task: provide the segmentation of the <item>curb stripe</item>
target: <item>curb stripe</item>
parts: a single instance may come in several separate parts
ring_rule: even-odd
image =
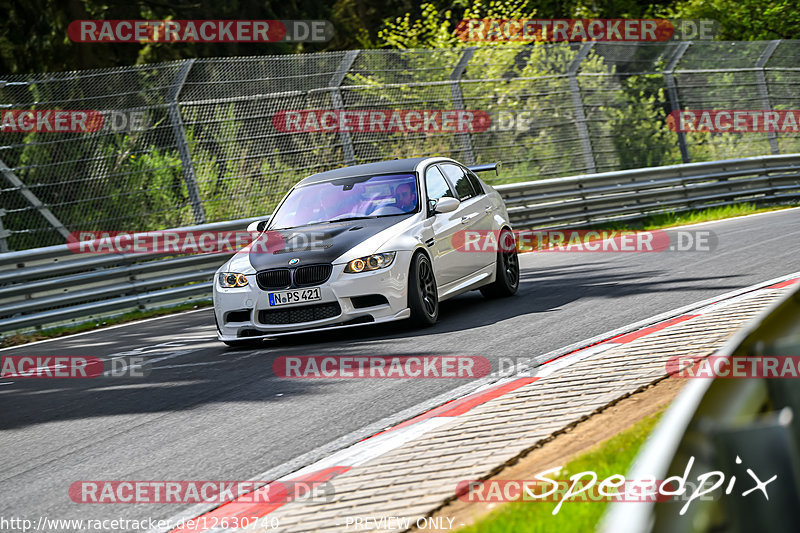
[[[696,314],[692,315],[684,315],[668,320],[662,322],[655,325],[614,338],[613,342],[617,344],[623,344],[628,343],[650,334],[661,330],[673,325],[689,320],[698,316],[700,316]]]
[[[510,382],[495,386],[484,391],[478,392],[449,402],[390,428],[373,436],[382,434],[399,429],[424,420],[435,417],[454,417],[466,413],[475,407],[535,381],[539,379],[538,377],[527,377],[516,379]]]
[[[800,282],[800,278],[792,278],[775,284],[767,287],[765,288],[770,289],[774,289],[783,288],[797,283]]]

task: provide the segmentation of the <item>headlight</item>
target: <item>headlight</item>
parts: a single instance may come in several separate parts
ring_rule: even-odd
[[[245,275],[240,273],[227,272],[219,273],[218,278],[219,285],[223,288],[229,288],[244,287],[248,285],[248,281]]]
[[[358,273],[360,272],[376,270],[388,267],[393,263],[396,253],[397,252],[386,252],[355,259],[349,262],[343,272],[350,273]]]

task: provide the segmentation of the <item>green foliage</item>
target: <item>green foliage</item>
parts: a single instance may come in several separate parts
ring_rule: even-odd
[[[676,4],[670,9],[663,10],[666,16],[689,19],[713,19],[721,24],[721,32],[718,38],[724,40],[749,40],[800,39],[800,13],[796,2],[792,0],[687,0]]]
[[[412,21],[410,12],[393,20],[386,20],[383,27],[378,33],[379,42],[385,47],[401,49],[428,48],[445,48],[471,46],[473,44],[459,39],[456,35],[454,13],[451,9],[442,11],[431,3],[422,3],[420,17]],[[528,10],[524,0],[509,0],[505,1],[491,0],[485,6],[481,0],[472,0],[471,4],[467,5],[459,19],[479,19],[483,18],[500,19],[512,19],[533,18],[536,13],[535,9]],[[511,43],[495,43],[501,46],[509,46]]]

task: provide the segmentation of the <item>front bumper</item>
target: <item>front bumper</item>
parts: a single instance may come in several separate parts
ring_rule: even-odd
[[[317,301],[283,305],[275,307],[270,306],[268,294],[275,291],[260,290],[253,273],[247,275],[248,287],[227,289],[219,287],[215,277],[213,291],[214,307],[219,339],[225,341],[264,338],[397,320],[408,318],[410,314],[407,304],[408,273],[412,252],[399,251],[392,266],[384,269],[356,274],[344,273],[345,264],[335,264],[329,280],[319,286],[322,299]],[[288,310],[296,309],[298,313],[286,313],[298,317],[306,315],[301,308],[312,306],[321,306],[327,304],[338,304],[340,313],[323,319],[277,324],[262,323],[259,316],[261,311]],[[386,303],[359,308],[353,298],[380,294],[386,299]]]

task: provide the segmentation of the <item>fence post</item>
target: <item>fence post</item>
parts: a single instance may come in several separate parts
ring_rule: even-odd
[[[674,77],[674,72],[675,68],[687,49],[693,43],[690,41],[684,41],[679,44],[676,53],[670,60],[663,74],[667,90],[671,111],[680,111],[680,107],[678,95]],[[685,137],[685,133],[679,130],[678,124],[676,124],[676,132],[678,136],[678,142],[683,164],[691,162]]]
[[[6,212],[4,209],[0,208],[0,253],[5,253],[9,251],[7,240],[7,238],[10,234],[10,232],[4,229],[2,222],[2,218]]]
[[[360,50],[352,50],[346,52],[339,67],[330,80],[331,92],[331,99],[332,107],[337,110],[342,110],[344,107],[341,91],[341,84],[359,54]],[[339,135],[342,143],[342,147],[344,158],[349,165],[354,165],[356,162],[352,138],[349,131],[344,131],[344,128],[340,128]]]
[[[70,232],[56,216],[52,212],[14,173],[1,159],[0,162],[0,172],[21,194],[60,235],[66,239],[70,236]]]
[[[596,168],[590,136],[588,128],[579,85],[577,79],[577,73],[583,60],[587,57],[594,45],[594,42],[589,42],[582,45],[577,55],[568,67],[567,72],[571,97],[574,110],[578,135],[581,142],[585,165],[587,173],[596,173]]]
[[[201,198],[195,175],[186,137],[183,122],[178,105],[178,99],[195,59],[188,59],[182,63],[176,76],[175,83],[169,95],[168,109],[173,131],[182,165],[184,182],[186,183],[188,193],[193,212],[195,224],[204,224],[206,220]]]
[[[464,111],[465,109],[460,83],[461,78],[469,61],[473,57],[476,47],[468,47],[464,51],[450,75],[451,85],[451,95],[454,109],[460,111]],[[470,133],[468,131],[455,133],[461,145],[461,150],[464,155],[464,162],[469,165],[473,165],[476,161]]]
[[[765,66],[779,44],[781,40],[771,40],[768,44],[764,51],[756,63],[757,70],[756,75],[759,93],[761,100],[762,109],[767,110],[772,110],[765,75]],[[777,132],[768,130],[767,135],[772,154],[776,155],[780,154],[777,138]]]

